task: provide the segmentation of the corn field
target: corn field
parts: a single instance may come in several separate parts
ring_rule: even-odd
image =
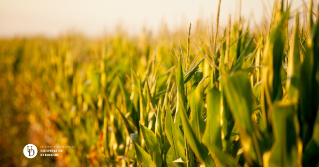
[[[0,160],[7,166],[33,165],[56,166],[166,166],[171,167],[216,166],[220,167],[251,166],[289,166],[319,166],[319,20],[312,4],[308,5],[308,13],[292,12],[285,2],[274,3],[271,21],[258,30],[251,30],[242,18],[232,23],[231,16],[226,27],[220,28],[218,19],[209,30],[202,28],[192,29],[191,23],[187,32],[168,33],[164,31],[154,39],[147,32],[138,37],[129,38],[125,33],[95,40],[91,40],[76,34],[53,39],[37,38],[0,39],[0,108],[2,118],[0,122],[1,140],[0,149],[2,153]],[[29,142],[38,145],[65,145],[76,146],[56,158],[37,157],[31,160],[26,160],[21,151],[24,145]],[[10,150],[13,145],[18,150]]]

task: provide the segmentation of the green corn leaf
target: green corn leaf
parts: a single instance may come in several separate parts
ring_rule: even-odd
[[[198,84],[199,84],[203,77],[203,72],[199,71],[197,71],[194,76],[192,80],[192,84],[191,93],[195,90]]]
[[[120,88],[122,92],[125,103],[126,108],[126,112],[130,112],[130,117],[129,119],[134,123],[138,122],[137,113],[135,109],[133,107],[133,103],[130,99],[129,92],[128,94],[127,90],[124,85],[119,76],[117,76],[117,77],[119,84]],[[135,124],[135,126],[138,126],[138,124]]]
[[[184,90],[183,69],[182,71],[182,60],[180,57],[178,67],[178,71],[176,77],[177,95],[176,112],[175,117],[175,121],[176,126],[180,126],[181,125],[180,118],[180,111],[183,106],[185,109],[185,105],[187,104],[185,95]]]
[[[253,42],[254,44],[254,36],[252,36],[248,42],[244,49],[240,55],[237,61],[240,61],[240,59],[243,59],[251,53]]]
[[[213,161],[212,160],[208,155],[208,151],[206,147],[200,143],[191,127],[191,125],[188,120],[186,111],[183,105],[180,107],[181,115],[181,119],[184,130],[184,134],[186,137],[187,141],[189,145],[193,151],[195,155],[202,164],[207,166],[211,166],[213,165]],[[179,100],[181,100],[180,98]]]
[[[198,69],[200,64],[206,57],[203,57],[202,59],[197,62],[194,66],[184,77],[184,84],[186,84],[194,75]]]
[[[225,92],[226,98],[231,110],[233,116],[235,120],[236,126],[239,129],[241,140],[242,145],[245,152],[250,158],[250,164],[256,161],[261,165],[262,164],[261,155],[261,151],[257,142],[257,138],[255,134],[252,121],[253,105],[252,93],[250,83],[247,74],[242,72],[238,72],[229,77],[223,77],[222,82]]]
[[[219,153],[215,151],[218,149],[222,152],[223,156],[225,154],[220,150],[222,150],[221,131],[221,127],[220,122],[221,118],[220,111],[220,92],[214,87],[208,91],[206,99],[207,105],[207,120],[205,132],[202,141],[204,145],[206,145],[210,152],[214,161],[217,166],[221,166],[222,161],[219,156],[214,155]]]
[[[121,117],[124,123],[126,129],[128,133],[128,135],[132,134],[136,132],[136,130],[134,129],[137,129],[132,126],[132,125],[127,119],[117,106],[112,102],[110,103],[113,103]]]
[[[245,44],[247,40],[248,36],[249,38],[249,33],[245,33],[243,37],[242,36],[242,40],[241,49],[239,50],[243,51],[245,48]],[[249,25],[247,25],[247,27],[245,31],[245,32],[249,32]]]
[[[301,66],[300,74],[299,91],[300,106],[299,115],[301,123],[301,133],[300,135],[302,139],[303,145],[307,145],[307,144],[311,138],[312,134],[312,128],[314,124],[319,104],[317,99],[319,98],[319,81],[315,78],[319,73],[318,55],[319,51],[318,52],[319,38],[319,23],[316,23],[312,28],[309,36],[307,40],[307,45],[304,46],[305,50],[305,56],[303,62]]]
[[[252,67],[251,66],[253,65],[255,56],[258,50],[258,45],[255,49],[255,50],[245,57],[245,61],[243,65],[244,70],[246,68]]]
[[[205,144],[210,143],[216,146],[217,148],[222,149],[221,136],[221,127],[220,122],[221,118],[220,111],[220,92],[215,88],[213,88],[208,91],[206,100],[207,102],[207,120],[205,132],[203,136],[202,142]]]
[[[161,155],[160,144],[155,135],[151,130],[142,125],[140,125],[142,134],[143,134],[144,139],[147,147],[152,158],[156,165],[157,166],[162,166],[162,159]]]
[[[288,79],[286,83],[286,87],[288,94],[289,98],[293,100],[297,100],[299,96],[299,89],[300,71],[301,65],[300,60],[299,41],[299,36],[298,38],[299,32],[299,14],[297,14],[296,19],[295,28],[293,32],[292,39],[292,46],[290,46],[289,60],[288,63]]]
[[[295,103],[279,102],[274,105],[274,109],[272,113],[273,115],[273,122],[275,142],[271,150],[271,152],[268,165],[272,167],[280,166],[285,167],[285,166],[290,167],[297,167],[298,161],[298,153],[297,140],[298,136],[297,131],[297,117],[295,114]]]
[[[174,124],[173,119],[169,110],[167,110],[166,117],[166,121],[165,130],[167,138],[171,146],[170,150],[173,152],[173,158],[174,160],[180,158],[180,157],[184,160],[186,159],[185,154],[183,137],[175,123]]]
[[[132,69],[131,72],[132,86],[132,90],[130,98],[133,105],[133,109],[135,120],[134,119],[134,124],[137,128],[139,125],[140,115],[139,110],[140,112],[139,101],[139,96],[138,81],[135,73]],[[139,127],[138,130],[139,132]]]
[[[158,108],[156,119],[155,128],[155,134],[160,144],[160,146],[162,146],[163,140],[163,132],[162,125],[164,124],[163,121],[163,113],[162,109]]]
[[[313,129],[313,133],[312,137],[306,146],[305,149],[303,156],[303,166],[313,166],[313,164],[317,164],[318,167],[319,159],[318,160],[319,151],[319,115],[319,111],[317,111],[317,114],[315,123]]]
[[[286,25],[288,21],[289,15],[289,11],[283,12],[285,13],[277,12],[276,15],[275,22],[273,27],[270,32],[270,34],[266,43],[264,50],[263,60],[264,66],[262,70],[262,94],[261,98],[263,118],[266,119],[265,122],[267,126],[268,131],[271,131],[271,121],[272,117],[271,110],[268,109],[272,107],[274,102],[282,98],[283,93],[282,89],[281,78],[282,63],[285,43],[286,41],[286,30],[287,26]]]
[[[241,26],[239,22],[238,29],[238,38],[239,38],[241,39],[238,39],[237,43],[236,54],[236,59],[240,56],[241,50],[241,43],[242,45],[241,41],[242,43],[241,35],[242,37],[242,24]]]
[[[202,95],[201,86],[199,85],[191,95],[190,104],[191,111],[190,116],[190,123],[193,130],[197,139],[197,140],[201,141],[205,128],[206,123],[205,122],[203,117],[204,115],[204,104],[202,100]]]
[[[166,163],[168,167],[173,167],[176,165],[174,164],[173,163],[175,156],[176,158],[174,151],[175,150],[171,147],[170,147],[166,155]]]
[[[211,153],[214,160],[216,166],[219,167],[225,166],[230,167],[235,167],[237,166],[235,160],[229,155],[228,155],[222,151],[223,150],[219,148],[215,145],[211,143],[205,143],[205,144],[209,151]]]
[[[139,103],[140,107],[139,105],[140,109],[139,111],[140,113],[140,123],[143,125],[148,125],[148,117],[146,109],[146,105],[147,106],[145,101],[144,96],[142,92],[142,84],[140,79],[139,82]]]
[[[245,64],[250,64],[246,62],[247,60],[246,61],[246,56],[250,55],[248,54],[256,55],[253,53],[251,53],[251,48],[253,43],[254,37],[252,37],[249,41],[245,48],[241,54],[238,58],[237,61],[235,61],[233,66],[231,70],[231,72],[234,72],[243,68],[248,68],[249,66]]]
[[[146,79],[145,84],[146,91],[147,107],[148,105],[148,108],[151,103],[154,107],[154,101],[151,95],[151,93],[149,87],[148,81]]]
[[[156,167],[156,163],[155,165],[154,162],[152,160],[150,155],[141,147],[135,142],[134,143],[136,152],[138,161],[140,162],[142,166],[149,167]]]
[[[222,130],[223,138],[222,142],[224,149],[225,152],[229,153],[231,152],[231,148],[232,142],[230,137],[234,126],[234,119],[230,110],[230,108],[228,102],[226,98],[225,90],[223,85],[221,85],[221,100],[220,98],[221,104],[220,110],[221,114],[222,126]]]

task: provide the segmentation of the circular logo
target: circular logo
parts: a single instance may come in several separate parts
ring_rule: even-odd
[[[28,158],[33,158],[37,155],[38,151],[36,146],[32,144],[29,144],[25,146],[23,150],[24,155]]]

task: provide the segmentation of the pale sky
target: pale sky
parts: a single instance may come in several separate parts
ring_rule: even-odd
[[[93,1],[85,0],[0,0],[0,38],[5,38],[17,36],[26,36],[43,35],[53,37],[71,30],[75,30],[89,36],[96,37],[104,33],[112,33],[120,23],[125,30],[130,34],[139,34],[145,26],[149,30],[156,32],[164,20],[171,31],[178,27],[185,27],[186,31],[189,23],[196,24],[197,19],[201,18],[205,23],[210,24],[216,17],[218,0],[156,0],[91,0]],[[268,8],[272,6],[273,0],[242,0],[242,16],[247,19],[253,16],[258,24],[265,12],[263,5],[263,1]],[[238,10],[239,0],[222,0],[221,7],[220,20],[221,26],[225,26],[227,22],[229,14],[234,18],[238,19]],[[294,0],[292,8],[295,9],[302,4],[302,0]]]

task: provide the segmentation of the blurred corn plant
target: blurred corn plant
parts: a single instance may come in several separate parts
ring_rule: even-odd
[[[318,18],[314,19],[312,1],[309,7],[308,25],[300,26],[298,13],[290,13],[290,7],[282,1],[274,5],[269,28],[260,32],[252,32],[241,17],[233,25],[229,17],[228,25],[218,37],[218,16],[214,36],[207,36],[203,30],[197,30],[198,42],[194,40],[190,24],[187,35],[187,40],[178,45],[176,40],[186,35],[177,33],[169,36],[159,36],[155,41],[146,32],[138,39],[131,39],[123,35],[88,43],[76,37],[63,38],[55,41],[47,42],[43,45],[37,44],[42,49],[34,48],[36,57],[27,67],[33,69],[25,73],[23,78],[31,88],[37,90],[39,95],[31,98],[40,100],[31,105],[36,112],[30,111],[30,124],[46,123],[41,126],[47,128],[51,138],[45,140],[46,144],[75,145],[75,149],[67,150],[56,160],[58,164],[73,166],[230,166],[319,166],[319,116],[318,112],[319,98],[319,56],[319,25]],[[18,77],[16,67],[20,60],[25,63],[30,61],[23,60],[17,47],[19,57],[14,60],[7,58],[1,71],[8,78],[3,80],[12,86],[12,76]],[[288,21],[294,17],[295,23],[291,35],[288,36]],[[8,47],[2,46],[2,53],[10,53]],[[1,84],[0,89],[4,90],[5,84]]]

